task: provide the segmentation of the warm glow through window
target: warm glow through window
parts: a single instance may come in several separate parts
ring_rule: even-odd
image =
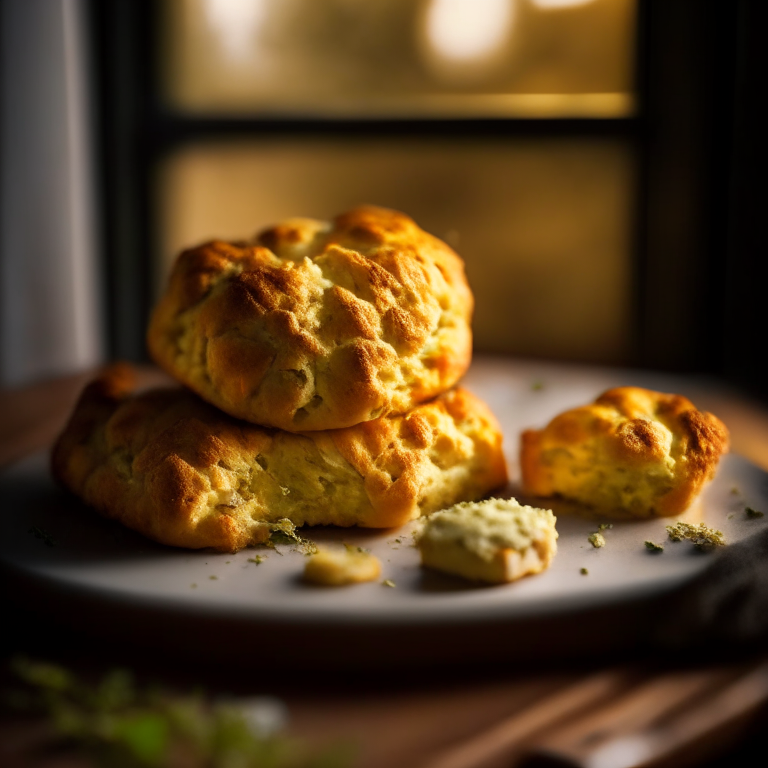
[[[480,3],[475,0],[431,0],[426,18],[426,31],[427,37],[434,51],[444,58],[455,60],[469,61],[487,58],[503,46],[509,35],[514,13],[514,0],[486,0]]]
[[[542,9],[561,9],[584,5],[594,1],[592,0],[532,0],[534,5]]]
[[[231,59],[240,60],[251,56],[258,41],[258,34],[266,19],[269,0],[204,0],[206,16],[211,27],[220,39],[222,48]]]

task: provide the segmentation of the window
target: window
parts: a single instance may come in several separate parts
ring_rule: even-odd
[[[93,25],[101,74],[104,184],[114,312],[112,339],[115,355],[142,357],[144,322],[173,257],[183,247],[211,237],[240,238],[289,215],[328,217],[362,201],[400,209],[455,247],[465,260],[477,301],[474,327],[478,351],[679,369],[723,370],[725,305],[707,314],[717,290],[731,291],[724,262],[712,254],[729,236],[712,215],[729,169],[718,149],[729,145],[738,43],[745,4],[716,3],[703,10],[691,0],[655,4],[639,0],[297,0],[118,0],[92,6]],[[716,72],[712,63],[713,50],[727,53]]]

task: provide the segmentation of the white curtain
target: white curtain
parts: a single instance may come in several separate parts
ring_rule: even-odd
[[[101,361],[103,352],[103,316],[95,248],[96,241],[89,106],[84,5],[80,0],[1,0],[0,5],[0,345],[0,386],[13,386],[93,366]]]

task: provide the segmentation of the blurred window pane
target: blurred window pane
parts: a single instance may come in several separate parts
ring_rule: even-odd
[[[166,101],[173,109],[194,114],[401,117],[497,117],[630,116],[634,111],[633,70],[636,0],[299,0],[166,0],[162,51]]]
[[[181,248],[217,237],[242,239],[262,227],[292,216],[329,217],[359,203],[372,203],[406,211],[424,228],[451,243],[464,258],[476,299],[474,327],[477,350],[609,362],[624,362],[629,341],[631,264],[630,239],[634,178],[633,150],[628,140],[604,138],[551,138],[462,140],[436,139],[279,140],[253,139],[231,143],[198,143],[178,150],[165,159],[159,175],[161,252],[156,291],[164,280],[171,261]]]

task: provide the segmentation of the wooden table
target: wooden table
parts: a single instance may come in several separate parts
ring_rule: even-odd
[[[291,730],[314,745],[338,739],[357,742],[359,768],[490,768],[494,766],[570,765],[597,768],[659,764],[682,766],[762,765],[761,758],[749,758],[747,750],[767,723],[764,702],[768,700],[768,654],[739,658],[712,657],[670,661],[653,657],[597,659],[521,666],[484,663],[482,659],[428,670],[379,670],[374,660],[368,668],[343,673],[314,670],[270,669],[269,664],[242,667],[234,660],[217,664],[208,659],[189,660],[143,649],[102,645],[87,632],[52,626],[30,606],[20,606],[3,596],[3,652],[6,658],[18,652],[65,663],[87,674],[98,674],[117,665],[131,666],[141,678],[184,689],[202,684],[213,693],[277,696],[288,705]],[[83,373],[4,392],[0,396],[0,467],[46,446],[61,429],[77,395],[91,374]],[[733,450],[768,470],[768,410],[711,382],[698,384],[697,405],[718,414],[731,429]],[[29,765],[21,760],[25,735],[7,722],[0,722],[0,761],[4,765]],[[145,380],[163,380],[157,372],[146,370]]]

